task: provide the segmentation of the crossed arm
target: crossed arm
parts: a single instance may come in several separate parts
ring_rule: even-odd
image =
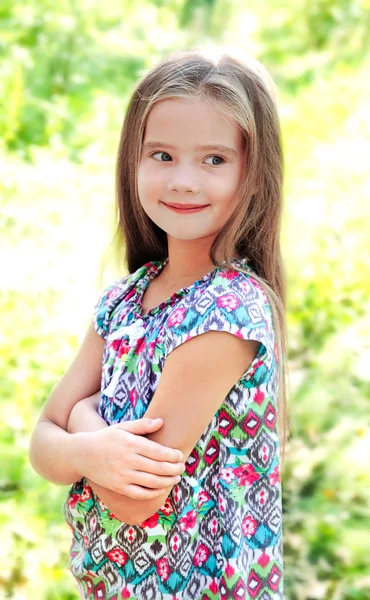
[[[76,358],[69,369],[54,389],[43,409],[33,434],[30,447],[30,459],[36,471],[50,481],[67,484],[77,481],[83,476],[87,477],[96,494],[121,521],[133,525],[143,522],[161,507],[171,491],[173,485],[166,487],[162,495],[150,500],[137,500],[110,490],[91,481],[87,474],[76,468],[76,454],[86,452],[86,433],[75,433],[79,429],[99,434],[99,430],[108,427],[96,412],[100,385],[102,357],[105,342],[97,334],[91,324]],[[145,435],[148,439],[170,448],[176,448],[181,451],[185,462],[204,431],[212,419],[230,390],[250,366],[258,351],[259,342],[251,340],[246,341],[226,332],[210,331],[187,341],[174,350],[167,356],[158,386],[144,417],[163,419],[163,425],[158,431]],[[68,433],[68,425],[74,429],[74,433]]]
[[[163,418],[163,425],[158,431],[145,435],[150,439],[163,445],[180,449],[186,462],[194,447],[231,388],[249,367],[257,353],[259,343],[252,340],[247,342],[224,332],[208,332],[190,340],[176,349],[168,356],[155,394],[144,416],[151,418]],[[90,481],[89,483],[99,497],[120,520],[133,525],[143,522],[158,510],[171,492],[172,486],[166,488],[162,495],[150,500],[137,500],[115,493]],[[104,426],[105,422],[96,414],[97,398],[77,408],[80,414],[76,420],[76,415],[71,415],[76,422],[72,425],[75,431],[88,419],[89,423]]]

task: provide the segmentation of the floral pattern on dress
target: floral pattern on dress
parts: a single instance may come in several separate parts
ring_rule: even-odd
[[[234,268],[230,269],[223,265],[175,294],[142,317],[142,297],[151,280],[157,276],[167,261],[149,262],[132,274],[114,283],[103,292],[95,308],[95,329],[105,340],[99,413],[108,424],[141,418],[145,413],[156,390],[166,358],[175,348],[195,336],[212,330],[226,331],[243,339],[257,340],[261,343],[257,356],[224,400],[190,454],[182,477],[158,511],[137,526],[123,523],[114,516],[83,479],[71,487],[64,506],[64,516],[72,531],[69,565],[84,598],[117,600],[122,598],[188,600],[236,599],[279,600],[283,599],[282,511],[279,449],[277,427],[278,374],[276,345],[269,303],[253,273],[243,260],[235,259]],[[244,267],[248,272],[239,272],[238,266]]]

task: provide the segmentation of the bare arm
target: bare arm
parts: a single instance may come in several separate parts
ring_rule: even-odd
[[[176,445],[183,453],[185,463],[201,435],[211,421],[227,394],[235,383],[249,367],[256,355],[259,343],[252,340],[247,342],[224,332],[209,332],[187,342],[172,352],[166,360],[159,384],[147,411],[145,417],[161,416],[165,426],[146,437],[163,444]],[[100,496],[117,518],[126,523],[134,525],[139,524],[156,512],[163,504],[170,493],[174,484],[166,488],[162,494],[152,499],[142,499],[138,502],[128,497],[114,498],[113,496],[108,499],[109,505],[104,499],[104,490],[94,485],[95,492]]]
[[[68,370],[54,388],[43,409],[33,432],[31,439],[29,453],[30,461],[36,472],[46,479],[54,483],[69,484],[76,482],[83,476],[82,468],[85,460],[88,459],[91,439],[89,433],[76,433],[72,434],[67,432],[68,419],[73,406],[82,399],[96,393],[100,388],[102,355],[105,341],[99,337],[91,324],[88,329],[80,349]]]
[[[156,460],[147,459],[146,462],[142,462],[142,468],[146,468],[148,472],[141,475],[147,479],[143,483],[148,487],[132,486],[129,497],[136,500],[153,498],[162,494],[167,483],[176,483],[175,476],[181,474],[186,466],[181,462],[183,453],[156,444]],[[100,392],[77,403],[72,409],[68,424],[68,430],[72,433],[87,431],[96,431],[108,426],[104,420],[97,414],[97,410],[100,398]],[[121,428],[128,432],[144,437],[162,428],[163,420],[159,418],[157,423],[153,423],[152,419],[144,418],[131,422],[125,422],[113,427]],[[121,506],[122,499],[128,496],[98,484],[93,479],[87,479],[87,482],[112,513],[117,506]],[[138,443],[143,444],[144,440],[137,439]],[[144,444],[141,451],[144,452]],[[173,452],[173,457],[169,454]]]
[[[156,431],[162,424],[153,425],[149,423],[149,419],[142,419],[131,423],[115,425],[108,427],[96,412],[101,379],[102,359],[105,340],[100,338],[91,324],[75,359],[50,396],[45,405],[34,430],[30,445],[30,461],[35,470],[44,478],[54,483],[71,484],[84,477],[99,484],[99,491],[109,503],[106,495],[110,489],[116,493],[115,500],[124,492],[134,498],[152,498],[157,496],[169,482],[174,483],[174,476],[182,472],[184,465],[178,462],[182,459],[182,454],[177,450],[164,447],[145,438],[146,433]],[[89,414],[84,413],[85,406],[89,407]],[[67,431],[69,421],[72,433]],[[83,416],[83,427],[79,422]]]
[[[69,433],[75,433],[99,431],[104,428],[108,427],[108,425],[102,417],[98,413],[98,407],[101,396],[100,389],[99,392],[81,400],[77,403],[73,407],[69,417],[67,429]]]

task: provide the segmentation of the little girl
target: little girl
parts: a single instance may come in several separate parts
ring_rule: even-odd
[[[279,240],[282,205],[282,157],[274,82],[260,63],[249,57],[242,59],[229,52],[214,60],[198,49],[172,53],[148,72],[134,91],[122,129],[117,161],[117,202],[129,273],[105,289],[97,302],[94,317],[77,356],[46,402],[31,439],[30,459],[37,472],[54,483],[72,484],[64,506],[64,516],[73,534],[69,562],[83,599],[236,599],[277,600],[283,598],[282,521],[280,459],[285,437],[285,287]]]

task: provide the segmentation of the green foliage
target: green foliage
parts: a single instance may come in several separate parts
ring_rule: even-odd
[[[3,316],[0,344],[0,388],[3,417],[0,424],[1,471],[0,476],[0,598],[77,599],[76,587],[67,569],[70,534],[60,510],[68,489],[44,482],[30,467],[27,454],[30,435],[45,399],[71,360],[86,327],[98,291],[105,282],[99,281],[99,260],[109,240],[112,211],[114,161],[124,106],[140,73],[169,50],[209,40],[236,42],[260,55],[272,71],[279,87],[286,174],[286,210],[283,241],[288,273],[288,317],[291,395],[289,399],[290,437],[283,477],[286,599],[293,600],[364,600],[370,598],[368,540],[370,519],[369,434],[369,259],[370,253],[367,221],[369,180],[367,158],[370,146],[368,64],[364,50],[369,37],[369,3],[364,0],[317,0],[313,2],[274,0],[266,11],[265,4],[252,0],[247,9],[237,0],[196,0],[112,1],[108,6],[91,0],[48,2],[2,2],[0,8],[0,99],[1,159],[5,167],[1,183],[0,247],[4,255],[0,309]],[[105,274],[107,284],[118,274],[109,264]]]

